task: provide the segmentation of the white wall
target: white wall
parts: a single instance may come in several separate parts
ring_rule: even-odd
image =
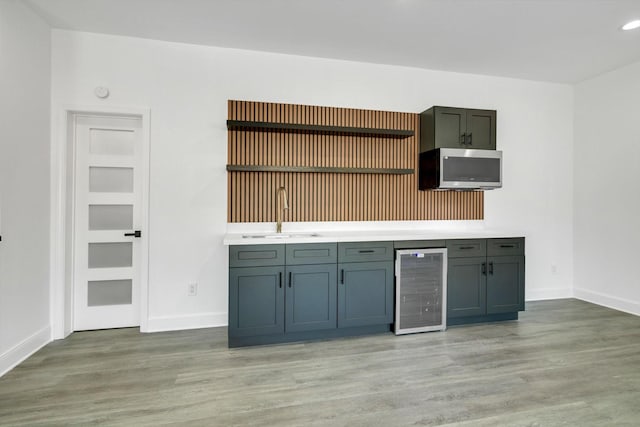
[[[0,234],[2,238],[0,245],[0,375],[50,340],[49,288],[49,144],[51,31],[49,27],[19,1],[1,1],[0,6]]]
[[[571,86],[370,64],[234,50],[57,30],[53,31],[53,115],[66,104],[149,107],[151,111],[150,270],[150,330],[226,324],[227,300],[227,249],[220,243],[226,230],[226,100],[235,99],[414,112],[419,112],[435,104],[498,109],[498,146],[505,156],[504,189],[485,194],[485,226],[516,230],[527,237],[527,299],[570,296],[572,283],[572,180],[573,102]],[[93,89],[100,85],[109,87],[112,95],[104,102],[94,97]],[[187,283],[199,282],[198,297],[187,297]],[[57,136],[61,123],[54,123],[53,134]],[[371,225],[383,229],[390,224],[380,223]]]
[[[577,297],[597,303],[640,315],[640,276],[634,271],[640,259],[640,220],[640,133],[638,128],[640,91],[640,61],[633,64],[578,84],[575,89],[575,143],[574,162],[575,166],[574,231],[575,238],[574,251],[574,292]]]

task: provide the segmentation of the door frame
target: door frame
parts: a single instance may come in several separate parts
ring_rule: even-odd
[[[141,244],[140,269],[140,332],[148,332],[149,245],[150,133],[150,109],[142,107],[112,107],[89,105],[63,105],[53,111],[52,123],[58,127],[52,126],[51,145],[50,192],[51,217],[50,228],[50,305],[51,339],[63,339],[73,332],[73,273],[74,245],[74,200],[75,166],[74,117],[78,115],[109,116],[121,116],[141,119],[142,168],[141,172],[142,187],[141,226],[143,232]]]

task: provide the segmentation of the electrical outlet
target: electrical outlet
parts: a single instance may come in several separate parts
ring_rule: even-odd
[[[188,295],[191,296],[196,296],[197,294],[197,288],[198,284],[196,283],[189,283],[188,286]]]

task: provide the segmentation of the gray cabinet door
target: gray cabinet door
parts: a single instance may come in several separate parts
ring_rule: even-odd
[[[229,324],[228,333],[230,337],[240,337],[284,333],[284,267],[280,266],[258,267],[234,268],[229,269]]]
[[[338,264],[339,277],[338,292],[338,328],[372,325],[389,324],[393,323],[394,274],[392,260],[383,262],[367,262]]]
[[[486,257],[469,257],[467,258],[448,258],[448,265],[447,300],[447,317],[450,318],[482,315],[486,314]]]
[[[337,279],[336,264],[310,265],[288,266],[286,270],[286,299],[285,306],[286,332],[292,332],[307,331],[336,328],[336,293]]]
[[[504,256],[500,257],[487,257],[487,314],[515,312],[524,310],[524,277],[525,269],[523,256]]]
[[[474,149],[485,149],[496,150],[496,110],[485,110],[467,109],[466,141],[467,144],[465,148]]]
[[[435,129],[434,127],[435,139],[434,148],[469,148],[465,143],[465,138],[467,122],[466,115],[466,110],[462,108],[435,107]]]

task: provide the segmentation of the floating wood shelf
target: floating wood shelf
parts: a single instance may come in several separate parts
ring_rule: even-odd
[[[405,175],[414,173],[414,169],[371,168],[329,167],[284,166],[247,165],[246,165],[227,165],[227,171],[252,172],[281,172],[304,173],[333,173],[356,174],[386,174]]]
[[[230,130],[252,130],[282,132],[325,134],[334,134],[360,136],[373,136],[399,139],[403,139],[414,136],[414,130],[408,130],[389,129],[377,128],[369,128],[338,126],[314,125],[280,123],[253,121],[227,120],[227,128]]]

